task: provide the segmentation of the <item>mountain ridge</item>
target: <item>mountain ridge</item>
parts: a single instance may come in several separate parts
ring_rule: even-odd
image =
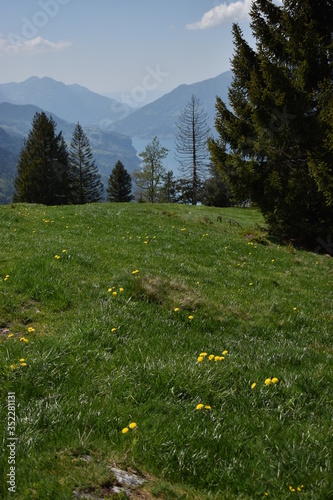
[[[176,123],[182,111],[193,94],[199,99],[203,109],[206,112],[210,129],[213,130],[214,126],[216,96],[220,96],[224,102],[228,103],[228,89],[232,80],[232,71],[227,71],[215,77],[192,84],[182,84],[153,102],[135,111],[125,118],[119,121],[114,124],[114,130],[133,137],[150,139],[156,135],[160,138],[171,138],[176,136],[177,132],[177,128]]]
[[[51,111],[67,121],[76,123],[78,121],[83,125],[97,124],[106,119],[113,120],[117,119],[119,115],[118,110],[121,103],[111,98],[93,92],[88,89],[77,84],[68,85],[48,77],[41,77],[33,76],[21,82],[13,82],[0,84],[0,101],[20,105],[32,104],[46,111]]]

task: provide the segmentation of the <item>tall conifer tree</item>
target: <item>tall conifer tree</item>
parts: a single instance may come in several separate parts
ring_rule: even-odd
[[[251,26],[257,49],[252,49],[245,40],[238,25],[233,26],[235,51],[232,62],[234,78],[228,94],[233,111],[229,110],[221,100],[217,99],[216,128],[219,134],[219,140],[211,139],[209,144],[212,160],[222,173],[237,201],[249,198],[260,207],[272,231],[281,237],[314,246],[317,236],[326,236],[333,231],[333,174],[332,117],[333,81],[332,61],[333,53],[332,33],[333,29],[333,5],[331,0],[286,0],[279,7],[270,0],[253,1],[251,12]]]
[[[71,203],[83,204],[100,201],[102,198],[104,189],[98,169],[93,158],[91,149],[88,138],[83,130],[81,125],[77,122],[73,135],[70,147],[69,156],[71,191]]]
[[[51,116],[49,119],[43,111],[42,113],[36,113],[33,119],[32,128],[24,145],[21,151],[18,163],[17,172],[17,176],[15,180],[15,188],[14,201],[22,202],[39,203],[49,205],[63,204],[68,202],[68,155],[67,148],[61,133],[55,134],[56,124]]]
[[[202,107],[199,99],[193,94],[181,114],[177,123],[178,131],[175,142],[177,152],[175,156],[180,165],[180,171],[184,179],[188,180],[191,186],[192,196],[192,204],[196,205],[199,200],[199,188],[204,178],[207,168],[209,156],[207,145],[209,130],[207,122],[207,116]]]
[[[131,194],[132,186],[131,177],[120,161],[117,161],[116,165],[112,171],[108,180],[107,197],[108,201],[113,202],[128,202],[132,201],[135,197]]]

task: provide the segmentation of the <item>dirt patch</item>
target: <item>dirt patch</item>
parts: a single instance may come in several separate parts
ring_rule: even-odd
[[[176,306],[180,308],[192,311],[198,307],[203,305],[203,301],[199,294],[198,290],[193,289],[184,283],[174,279],[170,281],[158,276],[152,276],[148,275],[143,277],[136,282],[136,288],[134,291],[134,295],[139,297],[145,301],[155,303],[172,308]]]

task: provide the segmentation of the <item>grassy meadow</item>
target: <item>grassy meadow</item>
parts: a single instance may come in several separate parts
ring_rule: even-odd
[[[134,498],[180,499],[333,498],[332,452],[333,448],[332,406],[333,258],[268,242],[260,213],[250,209],[221,209],[177,205],[103,204],[81,206],[55,207],[19,204],[0,207],[0,355],[1,419],[0,498],[39,499],[73,499],[73,491],[87,491],[99,498],[109,498],[105,492],[114,479],[108,467],[130,468],[148,480]],[[8,492],[9,430],[15,434],[15,494]],[[15,429],[8,424],[8,393],[15,393]]]

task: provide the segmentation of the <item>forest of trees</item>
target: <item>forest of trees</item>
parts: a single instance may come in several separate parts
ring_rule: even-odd
[[[92,154],[88,138],[80,124],[76,125],[69,148],[67,147],[61,132],[56,133],[56,123],[43,112],[35,114],[32,126],[21,152],[17,168],[17,175],[15,179],[15,191],[13,199],[16,202],[41,203],[46,205],[69,204],[82,204],[103,201],[104,197],[104,189],[98,169]],[[156,136],[139,155],[142,159],[142,168],[130,175],[121,161],[117,161],[109,176],[106,191],[107,200],[111,202],[129,202],[135,199],[132,193],[132,176],[136,186],[136,197],[137,201],[176,203],[191,203],[204,202],[208,199],[208,204],[213,205],[214,198],[207,184],[207,190],[204,181],[200,174],[199,167],[194,190],[192,177],[176,178],[172,171],[167,172],[163,165],[163,160],[169,151],[160,144]],[[207,135],[205,139],[206,149],[205,156],[208,161]],[[192,194],[195,193],[195,201]]]

